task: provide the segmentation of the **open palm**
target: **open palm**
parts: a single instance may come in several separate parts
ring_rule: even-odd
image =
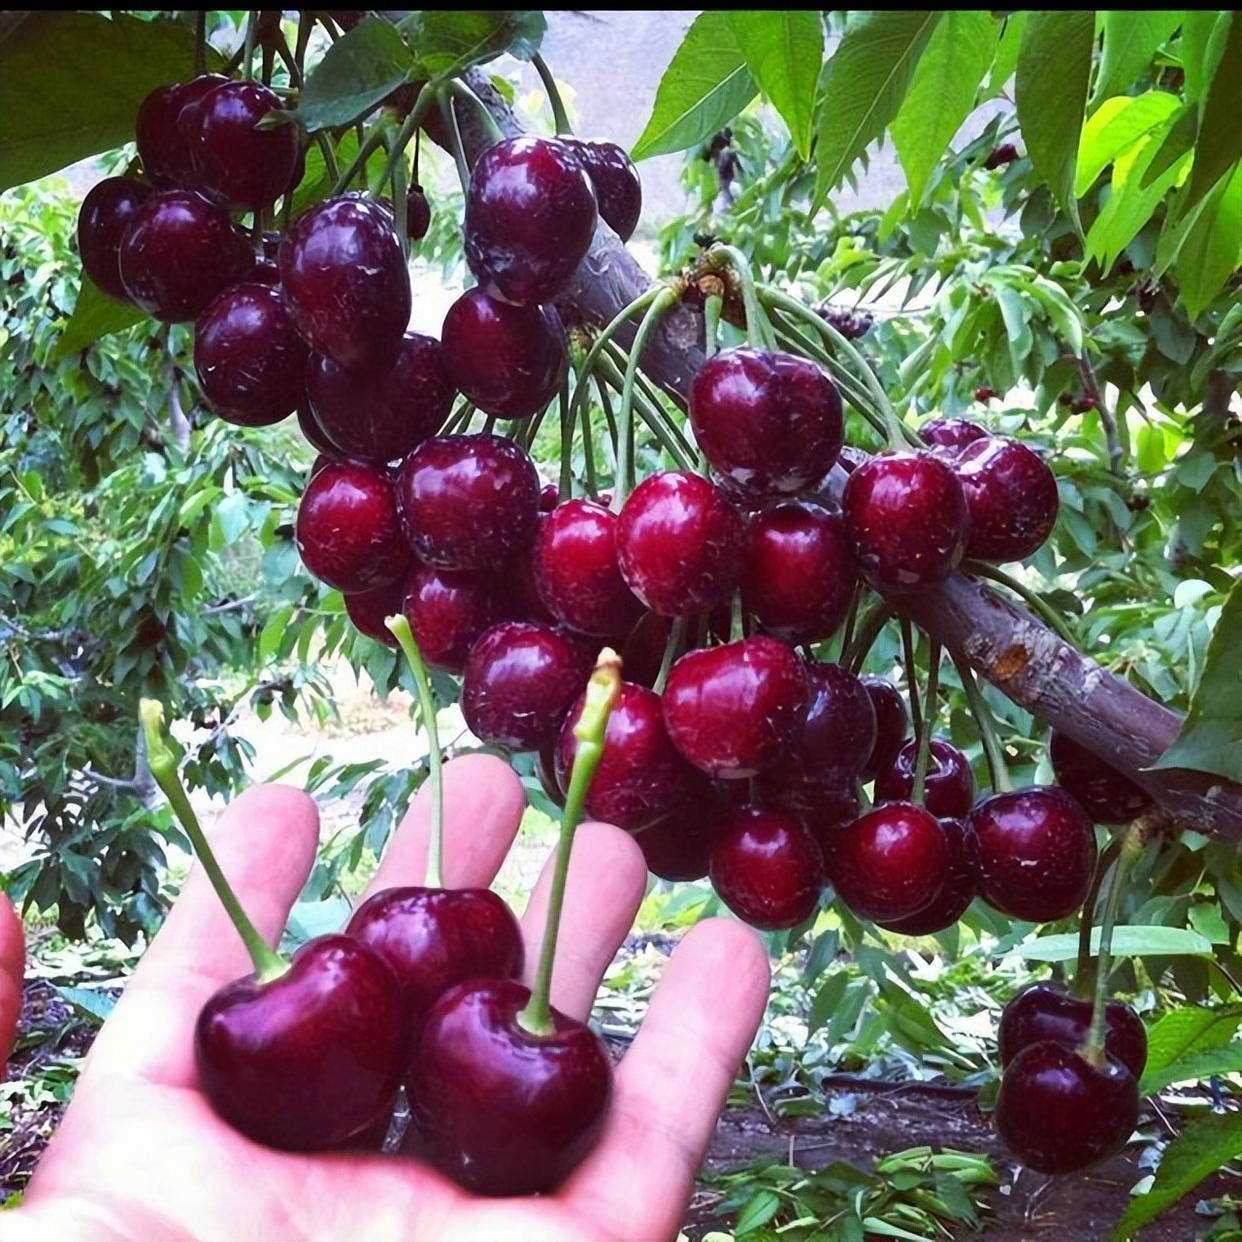
[[[477,1199],[411,1158],[363,1154],[293,1155],[259,1147],[218,1120],[199,1088],[193,1059],[193,1025],[201,1005],[221,984],[249,972],[247,954],[197,867],[92,1050],[71,1105],[18,1211],[7,1217],[6,1238],[333,1238],[574,1239],[656,1239],[675,1236],[720,1108],[762,1015],[768,988],[768,959],[758,939],[737,924],[711,919],[689,933],[670,961],[639,1034],[619,1069],[608,1124],[596,1149],[558,1192],[545,1198]],[[580,828],[571,866],[552,991],[554,1005],[585,1019],[605,969],[628,931],[644,891],[645,867],[633,839],[612,826],[587,823]],[[261,932],[275,941],[312,866],[318,835],[317,809],[306,795],[284,786],[259,786],[246,793],[224,814],[212,837],[222,865]],[[467,756],[445,768],[446,842],[445,883],[457,887],[490,884],[513,842],[524,803],[520,783],[505,763],[489,756]],[[429,805],[421,795],[389,847],[373,887],[416,884],[423,878]],[[532,960],[542,931],[551,868],[545,868],[522,921]]]

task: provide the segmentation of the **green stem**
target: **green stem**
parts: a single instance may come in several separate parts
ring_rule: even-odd
[[[549,402],[528,419],[519,437],[515,437],[524,449],[529,452],[545,419],[551,403]],[[495,421],[493,418],[490,425],[494,426]]]
[[[475,112],[489,138],[489,146],[504,140],[505,135],[491,112],[465,80],[459,78],[449,81],[448,89],[452,94],[468,103]],[[459,125],[455,133],[458,144],[462,145]]]
[[[604,752],[607,721],[620,694],[621,680],[619,657],[606,647],[600,654],[593,674],[587,686],[583,708],[574,729],[577,745],[563,812],[539,961],[529,1002],[517,1016],[517,1021],[526,1031],[538,1036],[551,1035],[555,1029],[550,1006],[550,991],[566,882],[574,835],[582,817],[585,798]]]
[[[993,716],[980,690],[973,671],[965,661],[954,652],[953,658],[972,714],[981,737],[989,772],[990,782],[994,792],[1009,792],[1013,788],[1002,748],[996,730]]]
[[[468,195],[470,184],[470,170],[465,154],[452,93],[443,89],[438,95],[438,101],[450,146],[450,151],[454,160],[463,194]]]
[[[854,638],[847,665],[853,673],[858,673],[876,639],[895,614],[893,606],[881,598],[875,602],[867,613],[862,624]]]
[[[708,252],[707,259],[713,266],[726,267],[731,269],[740,287],[746,316],[748,341],[754,349],[775,349],[776,344],[773,330],[758,296],[757,287],[748,261],[741,251],[730,245],[715,243]]]
[[[861,582],[857,582],[852,590],[850,604],[848,608],[842,631],[838,657],[838,663],[845,668],[849,667],[848,660],[852,639],[862,599],[863,591]]]
[[[346,190],[358,173],[364,169],[370,157],[385,141],[389,126],[382,118],[373,125],[360,145],[357,153],[346,169],[335,177],[331,194],[335,196]]]
[[[744,614],[741,591],[739,590],[734,592],[731,603],[730,642],[736,642],[745,638]]]
[[[556,134],[561,137],[571,135],[572,131],[556,81],[542,56],[537,53],[531,57],[531,62],[539,76],[549,99],[553,115]]]
[[[1035,592],[1019,580],[998,567],[985,562],[971,560],[963,563],[961,567],[967,573],[1001,584],[1016,594],[1051,628],[1071,647],[1078,649],[1078,640],[1052,607]]]
[[[410,251],[410,245],[408,235],[408,178],[405,158],[398,158],[393,162],[391,183],[393,200],[394,221],[404,256],[408,262]]]
[[[143,698],[140,702],[140,714],[150,771],[167,798],[177,818],[190,840],[195,854],[245,946],[253,964],[257,981],[266,983],[278,978],[288,970],[288,964],[263,938],[242,907],[222,870],[193,810],[179,776],[176,757],[163,735],[163,708],[159,702]]]
[[[406,148],[435,100],[436,96],[429,86],[425,86],[421,91],[412,109],[393,138],[389,142],[389,157],[379,179],[380,186],[388,183],[393,177],[396,166],[399,161],[404,161]]]
[[[704,318],[705,356],[710,359],[719,350],[719,330],[723,307],[723,300],[720,294],[712,294],[706,298],[704,305]]]
[[[657,694],[662,694],[673,663],[684,645],[687,624],[685,616],[678,616],[671,624],[659,671],[653,685],[653,691]]]
[[[907,681],[912,723],[916,736],[922,733],[922,712],[918,689],[917,669],[913,628],[908,618],[902,617],[900,621],[906,677]]]
[[[572,457],[575,425],[570,413],[568,375],[561,384],[558,404],[560,420],[561,441],[560,446],[561,458],[559,480],[559,497],[561,504],[572,497],[573,482]]]
[[[1090,999],[1094,992],[1096,977],[1095,963],[1091,951],[1092,932],[1096,907],[1100,888],[1107,872],[1119,855],[1124,833],[1113,839],[1099,856],[1088,893],[1080,913],[1080,926],[1073,991],[1075,996],[1083,1000]]]
[[[931,753],[930,747],[936,719],[938,679],[941,659],[941,645],[932,638],[929,642],[929,663],[925,697],[923,726],[920,732],[917,762],[911,800],[918,805],[923,805],[926,779]]]
[[[581,423],[584,458],[584,482],[587,493],[593,499],[597,499],[599,493],[594,454],[594,444],[590,416],[590,402],[583,402],[581,409]],[[605,397],[605,389],[602,380],[596,379],[602,407]]]
[[[277,30],[278,39],[276,50],[288,72],[291,85],[301,91],[303,84],[303,77],[301,67],[289,45],[282,31]]]
[[[253,79],[253,58],[260,15],[259,11],[248,11],[243,53],[242,68],[244,79],[248,81]]]
[[[638,376],[634,391],[634,408],[664,448],[683,470],[696,470],[695,457],[693,451],[674,424],[668,419],[663,410],[642,392],[642,377]],[[604,378],[618,394],[624,390],[624,375],[606,349],[597,360],[595,370],[597,378]]]

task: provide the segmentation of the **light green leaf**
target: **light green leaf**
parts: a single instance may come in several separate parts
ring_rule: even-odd
[[[86,1017],[95,1025],[101,1025],[110,1015],[117,1003],[117,997],[92,989],[64,986],[57,986],[56,990],[63,1000]]]
[[[1214,189],[1200,205],[1204,210],[1192,209],[1189,227],[1177,250],[1175,268],[1180,294],[1190,319],[1195,321],[1238,268],[1242,252],[1242,169],[1235,168],[1233,174]]]
[[[1183,212],[1194,206],[1242,155],[1242,126],[1237,123],[1242,107],[1242,18],[1235,12],[1231,18],[1220,59],[1204,101],[1188,195],[1182,204]]]
[[[1146,1071],[1140,1083],[1140,1092],[1144,1095],[1155,1094],[1174,1084],[1185,1082],[1199,1081],[1221,1074],[1242,1072],[1242,1044],[1235,1043],[1224,1047],[1202,1050],[1172,1063],[1155,1072]]]
[[[487,11],[425,10],[414,12],[400,23],[399,29],[419,65],[430,75],[441,77],[457,74],[472,66],[490,61],[505,53],[527,61],[538,51],[547,26],[542,11]]]
[[[735,1231],[737,1235],[742,1236],[759,1228],[769,1222],[780,1209],[781,1203],[779,1196],[769,1189],[762,1188],[752,1197],[738,1215]]]
[[[816,94],[823,58],[823,28],[819,12],[810,10],[746,10],[731,13],[731,21],[739,47],[743,50],[750,73],[758,87],[769,99],[785,121],[799,155],[805,160],[809,157],[813,132]]]
[[[1134,143],[1167,120],[1180,106],[1178,98],[1168,92],[1150,91],[1137,97],[1117,97],[1106,100],[1087,120],[1082,131],[1074,183],[1074,194],[1079,197],[1085,194],[1102,171]]]
[[[996,52],[998,28],[994,19],[985,11],[962,10],[946,12],[928,42],[899,111],[891,126],[891,134],[910,187],[910,201],[913,208],[922,202],[930,173],[943,159],[951,141],[974,106],[979,86]]]
[[[1122,925],[1114,928],[1113,953],[1117,956],[1212,956],[1212,945],[1207,939],[1188,929],[1153,925]],[[1078,947],[1078,933],[1047,935],[1018,945],[1014,951],[1030,961],[1057,962],[1074,960]],[[1098,926],[1093,932],[1090,952],[1098,957],[1100,933]]]
[[[630,154],[637,160],[664,153],[680,151],[700,144],[738,115],[758,91],[735,35],[729,13],[721,11],[705,11],[695,19],[660,81],[651,117]]]
[[[1029,11],[1009,11],[1005,19],[997,47],[993,66],[984,90],[984,98],[990,98],[1002,92],[1014,75]]]
[[[1149,70],[1156,52],[1173,34],[1181,22],[1183,13],[1176,11],[1152,11],[1119,10],[1101,12],[1103,43],[1099,67],[1092,95],[1092,107],[1110,97],[1126,92]]]
[[[1214,1009],[1196,1006],[1185,1006],[1167,1013],[1148,1029],[1148,1055],[1146,1073],[1151,1076],[1199,1051],[1222,1047],[1230,1043],[1242,1022],[1242,1003]]]
[[[146,320],[145,314],[133,305],[121,302],[106,295],[84,275],[71,317],[55,346],[53,357],[59,359],[81,351],[102,337],[127,329]]]
[[[1159,148],[1142,175],[1141,184],[1145,189],[1194,146],[1198,131],[1198,112],[1191,106],[1185,104],[1165,131]]]

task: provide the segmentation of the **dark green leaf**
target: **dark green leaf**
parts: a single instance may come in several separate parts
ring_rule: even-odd
[[[763,1226],[775,1216],[780,1207],[780,1197],[770,1190],[761,1188],[750,1200],[738,1216],[734,1232],[740,1237]]]
[[[1214,1075],[1242,1072],[1242,1044],[1235,1043],[1224,1047],[1204,1049],[1180,1059],[1155,1071],[1147,1069],[1140,1084],[1140,1092],[1145,1095],[1157,1093],[1176,1083],[1204,1080]]]
[[[1203,209],[1194,219],[1179,249],[1175,263],[1178,287],[1189,317],[1193,321],[1199,316],[1238,268],[1242,247],[1242,172],[1235,167],[1234,173],[1216,187],[1202,205]]]
[[[1005,18],[998,44],[992,69],[984,89],[985,99],[1001,93],[1014,74],[1029,12],[1020,10],[1009,12]]]
[[[471,66],[487,62],[505,53],[528,60],[538,51],[547,26],[541,11],[476,11],[430,10],[416,12],[401,22],[400,29],[417,62],[429,75],[446,76],[459,73]]]
[[[1204,101],[1188,195],[1181,205],[1184,212],[1195,205],[1242,155],[1242,127],[1237,123],[1242,106],[1242,20],[1235,12],[1231,17],[1221,56]]]
[[[1140,11],[1102,11],[1103,46],[1092,96],[1093,107],[1109,97],[1130,91],[1137,80],[1149,71],[1156,52],[1173,34],[1183,18],[1180,11]]]
[[[1201,115],[1202,107],[1222,52],[1232,15],[1229,11],[1195,10],[1184,12],[1181,39],[1182,64],[1184,75],[1184,96],[1189,103],[1197,105],[1196,115]]]
[[[735,35],[754,81],[786,122],[798,153],[804,159],[809,158],[813,129],[816,94],[823,59],[823,29],[819,12],[811,10],[746,10],[732,13],[731,19]]]
[[[105,295],[88,279],[84,276],[71,318],[57,342],[53,356],[58,359],[81,351],[102,337],[127,329],[148,319],[144,313],[133,305],[121,302]]]

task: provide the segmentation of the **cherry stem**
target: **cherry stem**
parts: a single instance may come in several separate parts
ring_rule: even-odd
[[[744,626],[744,615],[741,592],[740,589],[733,594],[731,605],[730,643],[741,640],[745,637]]]
[[[903,616],[900,622],[905,670],[911,713],[912,726],[916,735],[921,735],[923,714],[918,688],[916,654],[913,628],[909,620]]]
[[[392,180],[397,163],[404,161],[406,148],[437,98],[436,94],[429,85],[421,90],[412,109],[388,144],[389,154],[387,162],[380,176],[378,184],[382,186]],[[358,167],[364,167],[368,156],[360,149],[358,159],[353,163]],[[379,127],[381,141],[385,140],[385,127],[382,123]],[[467,168],[463,189],[468,185],[469,173]],[[348,184],[349,176],[345,176],[343,184]],[[350,175],[357,170],[352,164]]]
[[[408,234],[408,172],[403,150],[397,159],[391,161],[391,181],[394,221],[404,257],[408,261],[410,250]]]
[[[712,294],[707,297],[704,304],[704,330],[705,344],[704,351],[705,355],[709,360],[719,349],[719,330],[723,307],[723,298],[718,294]]]
[[[552,1035],[555,1030],[549,998],[567,875],[575,832],[582,819],[585,799],[604,752],[606,726],[621,689],[621,660],[613,650],[605,647],[600,653],[593,673],[587,685],[583,709],[573,730],[577,745],[564,807],[540,956],[529,1003],[517,1015],[517,1023],[529,1033],[539,1036]]]
[[[189,838],[199,862],[247,950],[253,964],[256,979],[262,983],[270,982],[284,974],[289,968],[288,962],[270,946],[246,914],[224,874],[190,803],[179,775],[176,756],[163,735],[163,707],[157,700],[141,699],[139,707],[149,769],[170,803],[176,817]]]
[[[939,672],[941,660],[941,645],[932,638],[929,642],[928,671],[922,728],[919,733],[919,742],[917,762],[911,800],[918,805],[923,805],[926,779],[931,753],[931,743],[937,712],[937,696]]]
[[[993,715],[981,692],[972,668],[954,652],[953,660],[958,672],[967,701],[981,738],[989,772],[990,783],[994,792],[1010,792],[1013,787],[996,729]]]
[[[999,567],[980,561],[971,560],[963,563],[962,568],[967,573],[999,583],[1018,595],[1025,603],[1071,647],[1078,650],[1078,640],[1053,608],[1028,586]]]
[[[402,613],[386,618],[385,625],[397,640],[407,660],[414,679],[424,729],[428,739],[429,778],[431,789],[431,819],[425,885],[432,888],[443,888],[442,866],[444,831],[442,753],[439,741],[436,708],[425,663],[413,636],[408,620]]]
[[[343,192],[364,168],[370,157],[385,141],[388,128],[387,122],[381,119],[372,126],[359,146],[358,152],[345,170],[336,176],[330,196],[334,196]]]
[[[878,636],[895,614],[893,605],[882,599],[875,602],[866,615],[854,638],[847,665],[851,672],[858,673]]]
[[[707,262],[713,266],[731,269],[741,291],[746,318],[746,327],[749,344],[755,349],[776,349],[776,343],[774,331],[760,301],[755,280],[749,262],[744,254],[735,247],[717,242],[707,251]]]
[[[245,80],[249,81],[253,79],[253,55],[255,47],[260,15],[259,11],[248,11],[246,31],[245,30],[242,66],[243,76]]]
[[[584,460],[584,481],[587,492],[593,499],[598,499],[598,483],[594,455],[594,443],[591,430],[589,402],[583,402],[581,409],[581,420]],[[605,392],[602,380],[596,379],[602,406],[605,398]]]
[[[838,663],[845,668],[849,668],[848,660],[852,639],[857,621],[862,599],[862,587],[861,582],[856,582],[851,594],[851,598],[842,631],[838,659]]]
[[[464,147],[456,114],[455,102],[452,92],[442,87],[437,93],[438,101],[450,146],[450,152],[454,160],[463,194],[468,195],[471,177],[470,169],[464,151]]]
[[[489,138],[489,146],[504,140],[505,134],[486,105],[464,79],[454,79],[448,83],[448,91],[453,95],[467,101],[475,112],[478,120]],[[459,127],[455,125],[457,145],[464,151]]]
[[[561,438],[560,449],[561,457],[559,479],[559,499],[561,503],[571,498],[573,489],[573,466],[572,459],[575,424],[570,412],[568,377],[566,376],[560,387],[558,402]]]
[[[1080,929],[1073,992],[1080,999],[1090,999],[1094,991],[1096,980],[1095,963],[1091,953],[1094,918],[1099,892],[1106,874],[1119,855],[1124,833],[1113,839],[1101,853],[1097,861],[1090,887],[1080,913]]]
[[[695,454],[681,432],[654,399],[642,392],[642,376],[638,375],[633,394],[635,410],[663,447],[682,469],[694,471],[696,467]],[[596,378],[606,380],[611,387],[620,394],[624,388],[624,375],[611,353],[611,344],[597,359],[595,369]],[[624,356],[617,353],[624,362]]]
[[[673,620],[666,643],[660,667],[652,687],[655,694],[662,694],[671,668],[684,644],[687,622],[685,616],[679,616]]]
[[[542,56],[537,53],[531,57],[531,62],[539,76],[547,94],[552,111],[557,136],[571,136],[572,131],[558,86],[552,73]]]

